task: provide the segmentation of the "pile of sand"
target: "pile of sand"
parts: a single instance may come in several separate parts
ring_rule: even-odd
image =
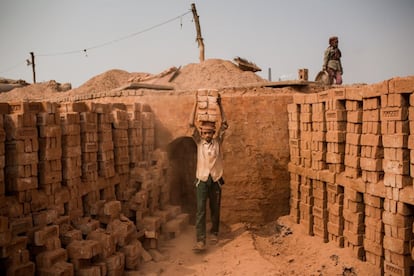
[[[8,92],[0,93],[0,101],[6,102],[22,100],[29,101],[37,101],[44,100],[53,101],[54,97],[59,96],[72,96],[106,92],[129,84],[137,81],[159,85],[165,85],[173,87],[176,90],[192,90],[202,88],[212,88],[235,87],[266,81],[259,76],[252,72],[242,70],[236,65],[230,61],[218,59],[210,59],[200,63],[189,64],[174,70],[168,69],[159,74],[139,73],[135,72],[131,73],[123,70],[116,69],[107,71],[92,78],[79,87],[68,91],[62,91],[59,84],[52,80],[52,81],[34,84],[14,89]],[[171,78],[174,71],[177,71],[175,77]]]

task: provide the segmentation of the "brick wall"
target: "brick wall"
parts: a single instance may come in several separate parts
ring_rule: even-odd
[[[320,237],[322,242],[332,242],[338,246],[350,248],[357,259],[373,263],[378,269],[378,274],[395,275],[412,275],[414,265],[412,252],[414,199],[413,181],[414,117],[414,76],[405,78],[396,78],[368,86],[339,87],[313,94],[296,94],[293,98],[293,103],[288,105],[290,158],[289,168],[291,185],[290,204],[290,214],[295,221],[303,226],[308,234]]]
[[[115,103],[108,104],[93,102],[58,103],[42,102],[0,103],[0,106],[0,237],[0,268],[6,275],[68,275],[79,274],[104,275],[109,274],[120,275],[126,270],[138,270],[141,262],[151,257],[145,249],[157,248],[158,241],[179,232],[188,222],[188,215],[181,212],[181,208],[169,204],[170,189],[166,183],[168,164],[166,152],[155,150],[154,115],[148,105],[136,103],[131,104]]]

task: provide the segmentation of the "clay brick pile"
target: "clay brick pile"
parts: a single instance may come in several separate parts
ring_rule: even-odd
[[[414,271],[414,252],[412,243],[414,227],[414,182],[414,77],[393,79],[369,86],[339,87],[313,94],[294,94],[293,103],[288,105],[289,123],[289,140],[291,160],[289,166],[291,185],[290,214],[295,221],[303,226],[306,233],[320,237],[323,242],[332,242],[339,247],[348,247],[358,259],[374,264],[378,269],[378,275],[412,275]]]
[[[169,189],[167,181],[168,162],[166,153],[155,149],[155,131],[154,116],[149,106],[138,104],[107,104],[91,102],[61,103],[41,102],[19,102],[15,103],[0,103],[0,269],[7,275],[118,275],[139,270],[141,263],[160,257],[157,251],[160,241],[171,238],[180,233],[188,223],[188,214],[181,213],[181,207],[169,205]]]

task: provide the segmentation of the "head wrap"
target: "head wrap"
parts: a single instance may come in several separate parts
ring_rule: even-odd
[[[333,36],[329,38],[329,43],[331,46],[332,42],[337,41],[338,41],[338,37],[337,36]]]

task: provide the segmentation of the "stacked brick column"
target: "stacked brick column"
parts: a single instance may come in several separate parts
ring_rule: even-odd
[[[129,116],[126,110],[126,106],[122,104],[118,104],[112,106],[113,124],[113,138],[114,142],[115,164],[115,169],[118,174],[124,176],[129,173],[129,165],[130,161],[129,156],[128,126],[128,122]],[[123,183],[127,184],[127,181],[120,181]]]
[[[37,113],[37,123],[39,134],[39,187],[48,195],[53,195],[58,188],[60,190],[62,178],[62,166],[61,162],[62,154],[62,146],[60,121],[60,117],[58,112],[56,103],[43,103],[44,111]]]
[[[59,109],[60,113],[60,121],[62,137],[62,187],[64,187],[72,193],[76,193],[73,198],[77,198],[83,194],[84,189],[81,190],[82,162],[81,142],[80,117],[79,110],[84,110],[84,105],[78,104],[61,104]],[[60,214],[67,214],[71,219],[80,218],[83,214],[83,205],[69,204],[69,197],[55,197],[55,204],[58,209]]]
[[[412,88],[406,87],[404,82],[392,80],[389,83],[389,93],[381,96],[382,109],[381,110],[382,129],[381,127],[384,150],[384,158],[383,162],[385,191],[386,197],[384,201],[384,211],[382,214],[382,218],[384,225],[384,238],[383,242],[384,252],[384,270],[385,274],[398,275],[412,275],[413,259],[411,255],[413,235],[413,207],[401,202],[401,197],[405,194],[404,187],[412,187],[412,179],[410,176],[410,163],[409,159],[410,153],[408,145],[408,139],[413,130],[408,112],[412,97],[409,92],[412,92]]]
[[[98,153],[97,114],[95,111],[90,110],[85,103],[85,110],[80,112],[81,147],[82,159],[82,173],[81,194],[84,195],[85,200],[84,204],[85,214],[92,215],[96,214],[99,204],[100,196],[99,191],[97,186],[98,182]]]
[[[96,111],[97,115],[98,152],[98,175],[105,179],[109,179],[115,176],[114,146],[112,139],[112,122],[113,120],[109,104],[102,104],[90,103],[90,106],[93,105],[93,109]]]
[[[313,190],[312,192],[314,200],[314,205],[312,210],[313,218],[313,232],[315,236],[321,237],[324,242],[328,242],[328,211],[327,206],[328,208],[327,197],[327,183],[323,181],[317,180],[313,180]]]
[[[134,168],[139,166],[139,162],[143,160],[143,144],[142,129],[141,108],[141,104],[137,103],[127,105],[127,109],[129,117],[129,126],[128,131],[129,145],[130,167]]]
[[[335,244],[339,247],[344,247],[344,219],[343,215],[344,207],[344,189],[342,186],[335,183],[327,183],[327,197],[328,221],[327,225],[328,237],[329,242],[333,242]]]
[[[306,234],[312,235],[314,234],[313,229],[314,218],[313,215],[313,205],[314,201],[313,192],[312,179],[303,175],[301,178],[300,193],[300,205],[299,203],[300,209],[300,223],[304,228]]]
[[[327,127],[326,137],[327,145],[326,161],[331,172],[338,173],[344,171],[345,136],[346,138],[346,112],[344,98],[345,100],[345,91],[341,89],[328,90],[328,98],[326,102],[326,110],[325,115]]]
[[[287,105],[288,115],[289,144],[291,164],[297,165],[301,165],[300,144],[300,104],[293,103]],[[300,220],[300,188],[301,180],[300,175],[290,172],[290,214],[293,220],[298,224]]]
[[[303,167],[310,168],[312,165],[312,153],[311,149],[312,141],[312,105],[303,101],[300,106],[300,144],[301,164]]]
[[[295,103],[291,104],[287,104],[288,116],[289,144],[290,154],[290,162],[296,165],[300,165],[301,164],[300,145],[300,105]]]
[[[384,260],[383,240],[384,234],[384,225],[382,221],[382,215],[384,202],[383,198],[366,193],[364,194],[365,210],[365,233],[364,237],[363,244],[365,251],[365,257],[366,261],[374,265],[379,268],[379,271],[384,272],[382,271]]]
[[[363,199],[363,194],[355,190],[350,187],[345,187],[344,194],[344,209],[343,213],[344,219],[344,246],[352,249],[352,251],[357,258],[364,261],[365,255],[363,244],[363,241],[365,229],[364,218],[365,220],[365,207]]]
[[[154,150],[155,144],[155,120],[154,115],[151,111],[149,107],[150,106],[143,105],[141,114],[142,124],[143,149],[143,159],[146,161],[150,161],[152,152]]]
[[[23,214],[27,215],[31,213],[30,204],[30,193],[38,188],[38,165],[39,161],[38,157],[39,143],[36,121],[36,113],[39,109],[39,103],[18,103],[10,105],[10,114],[5,114],[4,127],[6,131],[5,155],[6,159],[5,175],[6,185],[6,194],[14,194],[17,198]]]
[[[326,159],[326,153],[327,149],[326,140],[326,131],[325,108],[325,102],[316,102],[316,98],[315,101],[312,105],[312,142],[311,146],[312,158],[312,169],[317,170],[323,170],[327,168]]]
[[[383,151],[381,135],[380,108],[380,97],[363,98],[363,116],[361,142],[361,153],[360,164],[362,171],[362,181],[374,184],[383,179],[383,171],[382,167]]]
[[[5,173],[6,189],[5,193],[8,197],[6,200],[8,223],[8,227],[11,234],[11,240],[3,246],[2,254],[5,259],[6,267],[15,273],[27,273],[34,274],[34,268],[33,263],[30,263],[29,254],[25,249],[29,241],[26,234],[33,228],[35,220],[32,215],[31,205],[32,205],[31,197],[38,187],[38,151],[39,147],[38,132],[36,126],[36,114],[41,108],[40,103],[16,103],[10,105],[10,114],[5,114],[4,121],[4,128],[6,132],[5,157],[6,162],[5,167]]]
[[[354,179],[361,177],[360,159],[361,153],[361,148],[360,141],[362,130],[362,96],[357,94],[360,91],[354,91],[357,93],[350,93],[349,94],[347,90],[347,98],[345,103],[347,114],[346,134],[345,155],[344,161],[345,169],[344,176]],[[348,96],[349,95],[355,95],[354,97]]]

